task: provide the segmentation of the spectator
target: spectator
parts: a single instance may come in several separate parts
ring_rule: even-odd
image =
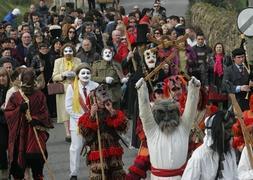
[[[193,45],[193,49],[197,55],[197,61],[194,62],[194,66],[192,69],[192,74],[190,74],[196,77],[196,78],[201,80],[201,84],[205,86],[209,85],[208,84],[208,74],[207,69],[208,71],[207,64],[207,57],[212,53],[212,49],[208,46],[205,43],[205,38],[203,33],[199,33],[198,35],[197,33],[197,43],[194,47]]]
[[[82,46],[78,52],[76,56],[76,57],[80,58],[82,62],[89,63],[87,64],[92,65],[95,61],[99,60],[99,55],[92,47],[91,41],[88,39],[83,39],[82,44]]]
[[[42,22],[42,24],[46,24],[48,23],[49,9],[46,4],[45,0],[41,0],[39,1],[39,5],[37,9],[37,10],[41,18]]]
[[[3,58],[2,57],[0,63],[1,67],[6,68],[4,69],[8,72],[9,76],[12,74],[14,68],[13,67],[13,60],[11,58],[7,57]]]
[[[73,82],[73,78],[75,77],[75,74],[73,70],[82,62],[79,58],[75,57],[75,49],[73,45],[71,44],[65,44],[62,48],[61,55],[62,57],[55,60],[52,78],[54,82],[59,82],[64,84],[64,88],[65,88],[64,94],[58,94],[56,95],[57,111],[57,122],[60,123],[64,123],[66,134],[66,136],[65,141],[70,142],[71,140],[69,128],[69,116],[65,109],[65,95],[67,86]]]
[[[194,27],[189,27],[185,29],[187,35],[188,33],[187,43],[192,47],[196,45],[197,43],[196,37],[196,33],[194,29],[192,28]]]
[[[24,65],[26,64],[26,60],[28,52],[28,49],[31,44],[32,40],[31,42],[31,37],[30,33],[26,32],[21,35],[21,42],[18,46],[17,44],[17,61],[18,61],[20,65]]]
[[[0,117],[0,159],[0,171],[1,179],[8,179],[8,160],[7,155],[8,143],[8,139],[9,133],[7,124],[6,119],[4,116],[4,104],[6,96],[7,90],[9,89],[10,83],[9,75],[7,71],[2,67],[0,67],[0,78],[1,76],[0,85],[0,106],[1,104],[0,112],[1,110]]]
[[[242,110],[242,111],[250,109],[249,108],[249,102],[248,98],[246,98],[248,92],[250,96],[250,88],[252,85],[252,81],[250,82],[252,76],[244,64],[245,58],[245,52],[242,48],[237,48],[232,51],[232,53],[233,65],[229,66],[224,72],[222,84],[225,91],[225,92],[230,93],[234,93],[239,104]]]
[[[232,61],[230,57],[230,56],[227,55],[226,56],[224,47],[222,43],[217,43],[214,45],[213,52],[210,56],[209,56],[207,61],[209,69],[208,76],[209,83],[212,87],[213,85],[217,91],[217,92],[221,93],[222,80],[224,73],[225,70],[231,65],[232,65]]]
[[[70,43],[75,46],[78,44],[76,43],[79,43],[78,39],[76,38],[78,38],[76,34],[76,30],[74,26],[70,26],[67,31],[67,35],[65,39],[62,41],[65,43]]]

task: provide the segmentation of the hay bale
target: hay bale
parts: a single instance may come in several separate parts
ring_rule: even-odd
[[[240,32],[238,31],[236,22],[237,20],[237,12],[233,10],[228,10],[226,9],[213,6],[207,3],[196,3],[191,7],[190,12],[190,20],[192,25],[201,28],[203,32],[207,38],[210,46],[212,47],[216,44],[214,43],[220,42],[224,44],[226,51],[226,52],[230,52],[235,48],[240,46],[241,39],[240,38]]]

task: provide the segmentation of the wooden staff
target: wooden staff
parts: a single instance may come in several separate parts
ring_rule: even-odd
[[[186,41],[189,36],[190,35],[186,34],[182,37],[176,40],[170,41],[166,39],[161,41],[156,39],[150,34],[147,35],[148,40],[156,44],[158,44],[158,46],[155,46],[157,47],[150,49],[154,51],[159,48],[168,48],[173,46],[177,48],[177,49],[181,49],[182,48],[179,44]]]
[[[231,100],[234,112],[239,120],[241,127],[245,144],[245,147],[246,145],[248,155],[251,168],[252,170],[253,168],[253,157],[252,150],[251,146],[253,146],[253,141],[252,137],[249,132],[243,120],[243,114],[241,109],[236,99],[235,94],[229,93],[229,96]]]
[[[96,118],[96,122],[98,127],[97,130],[98,144],[99,150],[100,164],[101,166],[102,180],[105,180],[104,166],[103,161],[102,147],[101,142],[101,135],[99,125],[99,120],[97,111],[95,115]],[[93,103],[94,103],[98,104],[97,103],[96,97],[93,91],[93,96],[91,96]]]
[[[33,129],[37,143],[39,147],[41,153],[44,160],[49,173],[49,175],[51,179],[52,180],[54,180],[55,179],[50,167],[44,152],[41,145],[38,135],[37,131],[35,127],[33,127]],[[22,92],[24,91],[19,90],[20,93],[23,98],[27,104],[28,106],[28,110],[27,108],[26,113],[25,115],[28,121],[28,122],[32,121],[32,117],[30,112],[29,101],[28,97]]]
[[[250,75],[251,72],[249,64],[247,62],[247,66],[244,62],[243,65],[249,75]],[[248,91],[245,97],[245,99],[248,99],[249,97],[249,93]],[[250,85],[250,84],[249,83],[249,85]]]

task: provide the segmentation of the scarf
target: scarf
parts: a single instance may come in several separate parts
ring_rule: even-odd
[[[222,63],[223,59],[223,55],[221,54],[216,54],[215,57],[214,72],[214,74],[219,76],[220,78],[223,74],[223,64]]]
[[[70,60],[64,59],[64,66],[66,71],[70,71],[74,68],[74,64],[72,59]]]

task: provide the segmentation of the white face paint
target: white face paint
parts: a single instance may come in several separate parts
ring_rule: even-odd
[[[91,78],[91,73],[89,69],[84,69],[86,68],[82,69],[81,69],[78,75],[79,80],[83,82],[89,82]]]
[[[65,47],[64,50],[63,54],[65,55],[63,56],[69,55],[73,55],[73,49],[70,47]]]
[[[144,56],[145,62],[149,69],[155,68],[156,62],[156,54],[154,53],[150,50],[146,50],[145,52],[144,50]]]
[[[102,56],[102,58],[106,61],[111,61],[113,57],[113,54],[111,50],[109,49],[104,49]]]

